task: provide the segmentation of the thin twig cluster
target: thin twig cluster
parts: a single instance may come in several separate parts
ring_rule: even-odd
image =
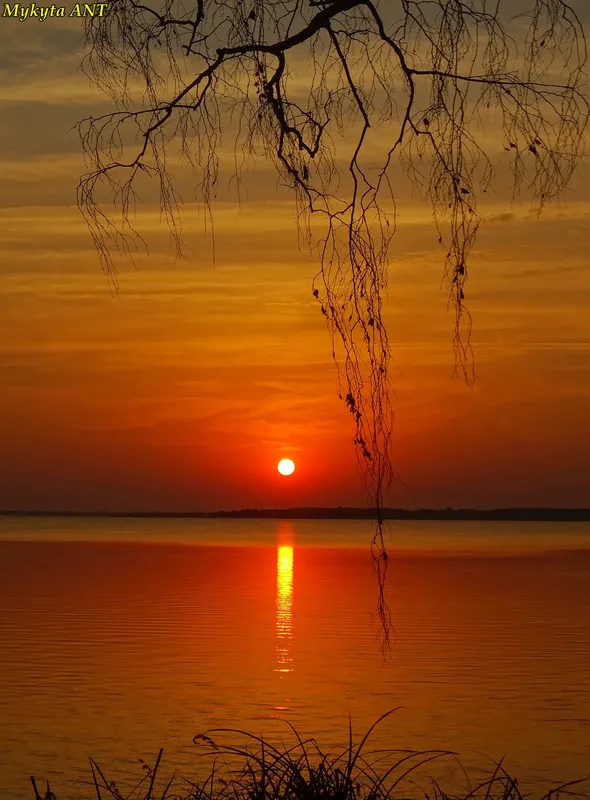
[[[465,301],[469,259],[481,220],[476,201],[490,186],[495,167],[485,131],[495,125],[514,179],[514,193],[527,189],[539,209],[566,188],[582,150],[589,110],[583,93],[586,56],[583,26],[565,0],[529,0],[529,10],[513,17],[513,0],[157,0],[152,4],[131,0],[113,0],[104,18],[87,18],[85,72],[115,101],[117,110],[81,121],[80,132],[89,167],[78,187],[78,199],[106,273],[116,282],[112,254],[116,248],[130,255],[137,238],[130,219],[141,174],[158,182],[161,208],[179,255],[183,253],[178,194],[170,165],[173,155],[183,158],[193,169],[196,195],[211,217],[218,183],[224,130],[233,138],[236,187],[241,197],[243,169],[256,158],[274,166],[282,182],[293,191],[302,233],[318,252],[320,268],[312,289],[330,331],[342,398],[355,424],[354,440],[369,498],[378,511],[373,550],[380,588],[379,608],[388,637],[388,613],[383,590],[387,560],[380,510],[394,474],[391,453],[393,410],[389,371],[390,345],[383,316],[391,245],[397,221],[393,168],[398,162],[431,203],[441,245],[454,320],[453,342],[457,369],[469,383],[475,379],[470,318]],[[114,218],[98,198],[105,183],[121,214]]]

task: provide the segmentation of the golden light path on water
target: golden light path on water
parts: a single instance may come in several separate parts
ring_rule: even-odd
[[[277,639],[276,646],[277,662],[275,672],[292,672],[293,668],[290,647],[292,635],[293,576],[294,549],[292,545],[278,545],[277,552],[277,579],[276,602],[276,629]]]

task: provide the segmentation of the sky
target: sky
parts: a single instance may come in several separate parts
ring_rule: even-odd
[[[291,198],[264,164],[246,177],[247,195],[240,207],[228,192],[215,205],[216,261],[197,206],[187,201],[183,210],[186,240],[194,257],[176,262],[156,206],[142,205],[137,225],[149,241],[149,255],[138,253],[135,266],[119,263],[119,293],[109,287],[76,204],[76,186],[84,165],[75,122],[106,109],[106,101],[77,69],[83,53],[79,20],[20,21],[0,17],[0,206],[0,509],[180,511],[262,507],[365,505],[354,446],[352,420],[338,397],[329,336],[310,288],[318,260],[299,246]],[[467,297],[472,317],[477,381],[472,389],[453,376],[453,317],[442,280],[443,260],[429,206],[406,184],[398,192],[399,229],[392,248],[386,318],[392,344],[395,423],[392,458],[398,478],[387,498],[388,505],[407,507],[587,506],[590,499],[590,169],[583,159],[564,203],[550,207],[537,219],[526,202],[511,204],[500,137],[490,145],[499,162],[499,184],[480,207],[484,220],[471,261]],[[275,464],[285,456],[296,462],[294,475],[280,477]]]

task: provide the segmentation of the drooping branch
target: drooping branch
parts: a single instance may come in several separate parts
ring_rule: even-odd
[[[373,549],[380,585],[380,611],[387,634],[387,611],[383,589],[387,559],[381,512],[393,473],[390,445],[393,415],[389,377],[390,347],[383,317],[391,241],[396,232],[396,207],[390,172],[398,159],[431,203],[444,255],[450,302],[454,310],[454,343],[457,369],[471,382],[474,377],[470,316],[464,303],[469,258],[480,223],[476,199],[492,184],[494,155],[482,133],[482,114],[496,124],[512,169],[515,193],[527,188],[540,207],[565,190],[581,153],[589,110],[582,91],[586,56],[583,28],[572,8],[562,0],[531,0],[527,25],[508,16],[512,2],[471,0],[196,0],[188,12],[182,0],[162,0],[154,7],[129,0],[113,0],[105,17],[86,19],[88,50],[83,67],[117,104],[115,112],[81,121],[80,132],[91,170],[81,179],[78,198],[106,273],[114,278],[113,247],[129,252],[134,236],[129,217],[140,172],[159,180],[160,203],[180,253],[179,200],[167,162],[177,150],[192,165],[198,194],[211,214],[219,175],[219,151],[227,119],[240,120],[234,143],[237,180],[248,158],[262,158],[273,164],[282,181],[293,190],[302,228],[318,250],[320,267],[312,288],[327,322],[343,400],[354,421],[356,447],[369,496],[378,513]],[[98,188],[105,181],[119,207],[121,220],[112,219],[98,202]],[[306,92],[293,77],[304,70],[310,82]]]

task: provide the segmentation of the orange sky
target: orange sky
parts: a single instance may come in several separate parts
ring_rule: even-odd
[[[105,109],[104,102],[75,71],[80,59],[80,22],[49,20],[42,25],[0,19],[1,206],[0,235],[0,508],[176,510],[363,503],[348,413],[337,398],[336,375],[324,320],[310,293],[317,262],[298,250],[292,204],[269,171],[259,165],[241,212],[227,197],[216,208],[217,263],[214,269],[200,219],[190,204],[185,207],[186,239],[196,255],[192,262],[175,263],[156,209],[144,205],[137,223],[150,241],[150,257],[139,255],[136,270],[121,264],[119,297],[112,296],[75,203],[75,188],[83,165],[76,133],[69,130],[79,118]],[[398,196],[400,230],[392,252],[387,318],[393,347],[396,420],[394,462],[403,484],[395,485],[388,502],[405,507],[439,506],[588,505],[590,498],[590,200],[588,163],[582,163],[565,205],[549,209],[539,220],[530,215],[527,203],[510,208],[498,137],[499,187],[489,206],[479,206],[485,219],[472,259],[467,298],[473,316],[477,382],[473,391],[453,378],[452,319],[442,281],[442,255],[429,211],[406,186]],[[282,456],[292,456],[298,467],[292,478],[280,478],[275,465]]]

